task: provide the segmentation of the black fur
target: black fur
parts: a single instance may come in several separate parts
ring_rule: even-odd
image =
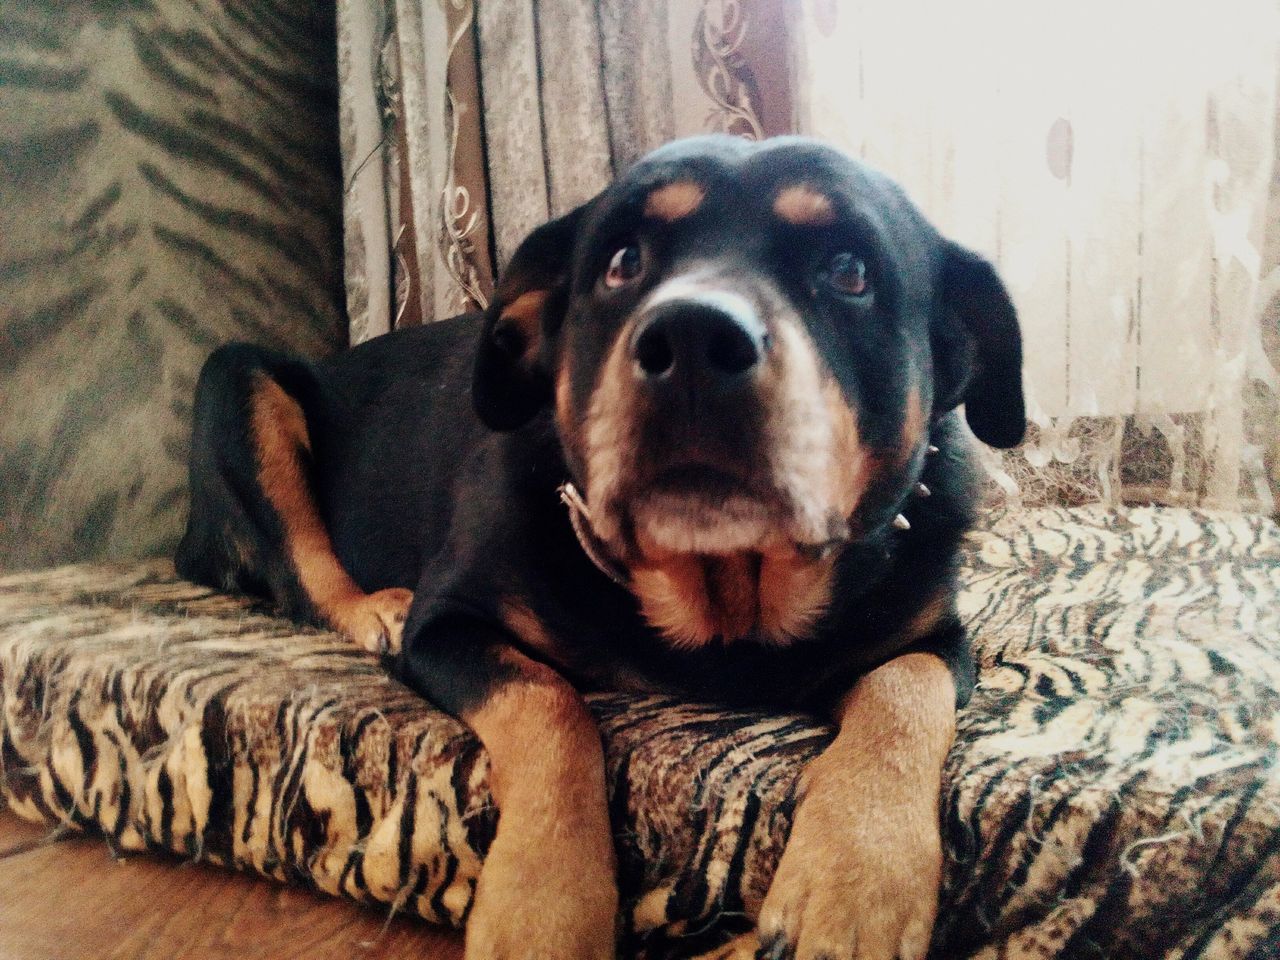
[[[395,671],[439,706],[463,714],[502,676],[501,644],[524,645],[503,626],[502,605],[515,597],[533,611],[554,641],[553,652],[531,650],[581,687],[638,687],[720,702],[821,708],[843,693],[859,675],[905,651],[900,630],[930,599],[953,592],[957,546],[972,519],[975,479],[954,407],[961,402],[978,438],[1003,447],[1019,441],[1023,426],[1020,343],[1013,306],[989,263],[939,237],[892,182],[826,147],[796,138],[756,145],[726,138],[700,138],[663,148],[586,206],[535,232],[517,254],[487,316],[466,316],[381,337],[314,365],[243,346],[221,349],[209,362],[199,388],[192,459],[193,513],[178,559],[182,574],[202,582],[266,592],[299,616],[308,615],[280,553],[280,529],[257,489],[245,418],[250,371],[266,371],[303,405],[312,439],[311,481],[337,555],[361,588],[412,587],[416,595]],[[586,403],[615,329],[651,282],[624,296],[601,292],[598,280],[618,246],[642,235],[653,282],[695,260],[715,260],[768,279],[785,294],[854,410],[865,442],[889,448],[902,431],[907,384],[918,383],[929,407],[930,456],[922,449],[866,494],[857,519],[858,538],[838,554],[833,602],[810,636],[785,646],[743,641],[678,652],[645,622],[631,593],[602,575],[583,552],[556,493],[559,484],[579,476],[583,466],[564,452],[550,408],[555,372],[569,355],[573,396]],[[793,226],[773,217],[768,200],[777,184],[801,180],[832,197],[839,217],[831,226]],[[859,251],[872,280],[875,298],[856,304],[814,289],[823,256],[844,246]],[[708,186],[697,212],[659,230],[643,224],[643,201],[653,187],[686,175]],[[952,665],[961,702],[972,685],[972,665],[960,625],[949,614],[917,648],[935,651]],[[503,307],[531,288],[549,292],[535,344],[501,320]],[[911,522],[907,532],[888,523],[901,510]],[[921,480],[933,495],[912,496]]]

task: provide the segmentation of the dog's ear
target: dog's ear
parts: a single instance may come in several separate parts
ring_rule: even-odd
[[[570,268],[578,230],[590,202],[534,230],[519,246],[496,288],[493,301],[487,309],[473,370],[472,403],[481,420],[493,430],[512,430],[524,425],[550,400],[552,389],[549,339],[555,336],[567,306]]]
[[[964,402],[967,421],[977,438],[994,447],[1007,448],[1021,443],[1025,430],[1025,413],[1022,386],[1022,344],[1015,308],[994,267],[982,257],[956,244],[946,243],[940,284],[939,303],[934,314],[931,334],[935,374],[935,409],[940,413]]]

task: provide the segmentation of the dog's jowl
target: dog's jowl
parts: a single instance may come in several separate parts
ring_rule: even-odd
[[[294,617],[328,623],[370,650],[385,650],[397,676],[470,725],[489,751],[500,825],[477,886],[466,937],[469,960],[612,957],[617,899],[601,742],[580,693],[596,687],[670,692],[705,701],[825,711],[840,728],[832,745],[808,770],[789,842],[752,934],[727,949],[736,957],[920,958],[928,948],[942,863],[937,821],[940,770],[974,669],[954,607],[957,544],[971,521],[975,486],[957,406],[980,441],[1007,447],[1022,437],[1021,348],[1014,308],[990,264],[938,235],[893,182],[827,146],[794,137],[758,143],[715,137],[677,142],[645,158],[597,198],[529,235],[507,268],[488,312],[394,333],[317,364],[241,344],[216,351],[197,386],[191,520],[177,560],[186,577],[270,596]]]

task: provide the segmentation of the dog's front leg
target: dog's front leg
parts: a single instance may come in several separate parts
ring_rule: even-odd
[[[412,638],[400,660],[402,676],[419,692],[472,727],[490,755],[490,789],[499,810],[499,825],[481,872],[465,935],[465,960],[613,960],[617,903],[614,850],[608,816],[603,754],[598,730],[582,698],[558,673],[513,649],[502,631],[482,622],[460,619],[447,624],[435,624]]]
[[[761,910],[758,926],[759,956],[768,960],[921,960],[927,952],[936,911],[942,856],[938,821],[941,767],[955,735],[955,687],[948,667],[932,654],[910,653],[894,659],[861,678],[837,707],[838,735],[829,748],[804,771],[803,792],[787,846]]]

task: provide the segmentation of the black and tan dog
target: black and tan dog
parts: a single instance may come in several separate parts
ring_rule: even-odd
[[[317,364],[242,345],[219,349],[206,364],[197,391],[190,523],[177,563],[190,579],[267,594],[296,617],[326,622],[371,651],[390,651],[398,676],[472,727],[489,751],[500,825],[480,878],[466,936],[468,959],[612,957],[617,899],[601,742],[578,691],[594,687],[670,691],[701,700],[826,710],[840,726],[832,746],[810,766],[789,843],[759,917],[757,939],[735,949],[769,958],[922,958],[929,944],[941,867],[938,809],[940,771],[973,667],[954,607],[957,544],[970,522],[974,483],[955,409],[962,402],[975,435],[999,447],[1019,442],[1024,426],[1016,313],[990,264],[939,236],[890,180],[813,141],[695,138],[654,152],[594,200],[534,232],[518,250],[487,313],[394,333]]]

